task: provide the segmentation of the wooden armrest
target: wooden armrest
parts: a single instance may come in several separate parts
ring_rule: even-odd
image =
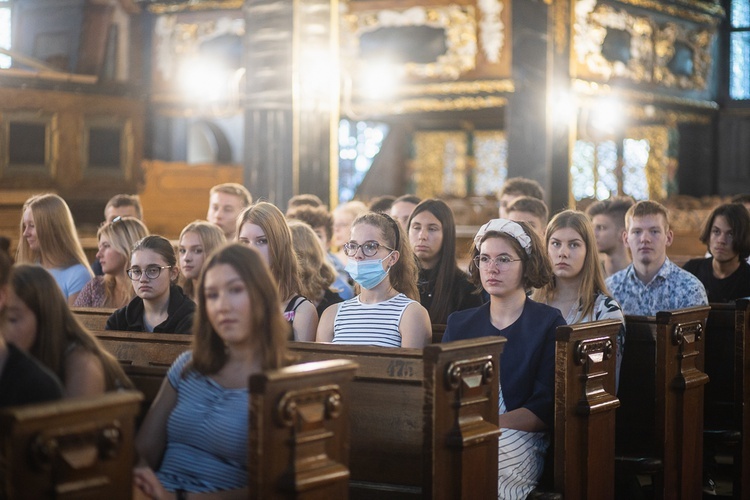
[[[617,467],[624,472],[634,474],[644,474],[649,475],[657,473],[663,470],[663,463],[661,459],[654,457],[619,456],[615,456],[615,462]]]
[[[730,445],[736,445],[740,443],[742,435],[740,430],[734,429],[704,429],[703,435],[705,440],[715,443]]]

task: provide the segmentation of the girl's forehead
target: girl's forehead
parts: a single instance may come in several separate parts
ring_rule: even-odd
[[[376,240],[382,237],[382,232],[380,228],[376,226],[372,225],[368,223],[361,223],[352,227],[351,234],[353,239]]]
[[[516,257],[516,251],[508,239],[504,237],[496,236],[498,237],[490,237],[483,241],[480,246],[480,253],[489,254],[487,255],[501,254],[505,253]]]
[[[132,253],[131,262],[135,263],[144,264],[155,264],[166,265],[166,261],[163,256],[156,252],[150,249],[141,249]]]

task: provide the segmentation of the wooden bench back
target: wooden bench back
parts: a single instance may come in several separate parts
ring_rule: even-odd
[[[715,432],[739,433],[739,446],[735,449],[733,468],[733,498],[744,498],[750,490],[750,406],[750,337],[750,300],[743,299],[731,304],[712,304],[707,321],[705,340],[705,371],[710,379],[705,389],[704,419],[706,429]]]
[[[563,494],[563,498],[580,499],[593,499],[614,498],[615,410],[621,404],[615,395],[616,349],[616,339],[622,323],[611,319],[574,325],[558,327],[556,334],[555,418],[554,441],[554,479],[555,491]]]
[[[349,466],[349,415],[351,403],[350,387],[357,365],[344,359],[290,366],[281,370],[253,375],[250,380],[249,482],[250,498],[263,499],[310,499],[331,498],[348,499]]]
[[[75,307],[71,307],[71,310],[79,321],[88,329],[92,331],[101,331],[105,330],[107,320],[116,309],[110,308]]]
[[[292,351],[304,361],[328,359],[348,359],[360,365],[354,380],[351,411],[352,438],[351,457],[351,491],[353,496],[376,496],[393,495],[406,497],[443,498],[487,498],[497,495],[498,380],[500,355],[505,340],[500,338],[485,338],[466,341],[430,345],[423,349],[394,349],[307,343],[292,343]]]
[[[655,478],[654,493],[657,498],[700,498],[702,490],[702,447],[704,386],[709,379],[701,369],[703,365],[703,345],[706,321],[710,308],[703,306],[673,311],[659,312],[656,317],[626,316],[626,340],[623,355],[618,396],[621,402],[617,417],[617,455],[653,457],[661,461],[663,469]]]
[[[0,469],[0,497],[10,499],[33,498],[100,498],[130,500],[132,496],[132,468],[135,460],[134,441],[134,419],[138,411],[141,395],[134,391],[114,392],[91,398],[74,398],[51,403],[13,407],[0,410],[0,461],[3,465]]]

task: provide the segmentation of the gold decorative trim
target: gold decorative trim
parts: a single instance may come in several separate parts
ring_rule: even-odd
[[[457,111],[505,107],[508,101],[506,97],[488,96],[480,97],[460,97],[453,99],[416,99],[406,100],[390,103],[370,103],[366,105],[354,105],[354,111],[359,120],[369,116],[397,115],[409,113],[420,112]],[[370,111],[374,109],[378,112]]]
[[[646,139],[649,144],[649,154],[645,169],[649,194],[649,199],[656,200],[663,200],[667,197],[668,165],[669,158],[667,157],[668,145],[668,129],[664,126],[646,126],[642,127],[636,127],[628,129],[627,136],[636,139]]]
[[[575,0],[557,0],[550,11],[554,18],[554,35],[556,51],[558,55],[562,55],[566,52],[566,47],[569,42],[569,36],[568,31],[571,23],[570,16],[570,2]]]
[[[634,6],[670,15],[674,17],[683,19],[698,23],[714,26],[718,25],[720,19],[726,16],[726,12],[720,4],[711,4],[709,5],[705,2],[682,0],[679,2],[687,5],[693,9],[705,11],[705,15],[684,7],[666,4],[662,1],[658,0],[618,0],[620,3]]]
[[[573,41],[574,57],[582,69],[586,70],[591,74],[601,76],[606,82],[615,77],[623,77],[639,82],[650,82],[652,78],[651,71],[653,64],[653,46],[652,41],[653,27],[649,18],[635,16],[624,10],[616,9],[609,5],[597,4],[595,0],[581,0],[576,4]],[[631,36],[629,52],[631,58],[626,64],[620,61],[608,61],[601,52],[609,28],[628,32]]]
[[[711,62],[710,53],[710,48],[714,38],[715,30],[704,30],[695,31],[674,23],[667,23],[656,31],[654,39],[656,57],[654,71],[654,80],[668,87],[677,87],[685,89],[705,89]],[[682,43],[688,46],[692,52],[693,71],[692,75],[676,75],[672,73],[668,66],[675,54],[675,43]]]
[[[682,106],[710,110],[719,110],[719,105],[714,101],[691,99],[632,90],[612,88],[610,85],[597,83],[579,79],[572,80],[572,87],[575,92],[587,95],[610,95],[621,97],[626,100],[636,101],[644,103],[659,103],[678,106]]]
[[[406,85],[400,88],[400,93],[404,95],[437,95],[460,94],[499,93],[511,93],[515,91],[515,86],[513,81],[508,79],[502,80],[484,80],[453,82],[418,85]]]
[[[174,13],[188,11],[215,10],[222,10],[241,9],[244,4],[244,0],[189,0],[188,2],[177,4],[170,3],[166,4],[152,4],[147,7],[148,11],[152,13],[159,14]]]
[[[342,59],[346,61],[352,75],[360,74],[358,67],[367,62],[361,62],[358,57],[360,37],[364,34],[384,27],[427,26],[445,29],[446,52],[438,57],[436,61],[424,64],[408,63],[401,65],[406,77],[458,79],[461,74],[476,69],[477,49],[477,24],[475,8],[469,5],[455,5],[416,7],[403,10],[390,10],[364,11],[343,15],[343,22],[347,29],[342,30]]]

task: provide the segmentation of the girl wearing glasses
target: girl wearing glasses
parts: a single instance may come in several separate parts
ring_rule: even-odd
[[[499,442],[499,473],[498,498],[525,498],[536,485],[542,472],[545,452],[549,442],[548,431],[553,425],[554,371],[555,332],[557,327],[566,324],[557,308],[531,301],[526,295],[526,289],[545,286],[552,279],[552,269],[538,237],[525,223],[518,223],[503,219],[495,219],[482,226],[475,237],[469,269],[473,283],[485,289],[491,301],[477,308],[455,312],[449,318],[442,342],[492,335],[508,338],[502,356],[500,379],[499,422],[502,432]]]
[[[77,298],[74,305],[80,307],[119,308],[128,304],[133,297],[134,293],[133,287],[126,271],[130,264],[131,249],[136,242],[149,234],[146,227],[139,219],[131,217],[119,217],[114,218],[112,222],[104,224],[97,232],[98,242],[98,250],[96,257],[101,265],[104,275],[95,277],[84,286]]]
[[[286,341],[288,326],[278,306],[280,298],[273,278],[258,251],[234,243],[222,248],[210,256],[199,280],[198,303],[192,347],[174,362],[136,437],[136,448],[142,461],[134,470],[134,484],[150,498],[248,498],[247,488],[249,408],[248,378],[251,374],[280,368],[287,364]]]
[[[303,295],[300,280],[298,260],[293,247],[291,233],[283,214],[276,206],[266,202],[259,202],[249,207],[242,212],[238,220],[238,240],[242,244],[256,248],[264,258],[277,282],[281,299],[281,308],[292,329],[290,340],[303,341],[314,341],[316,329],[318,325],[318,316],[315,306]]]
[[[20,228],[21,233],[16,256],[16,263],[39,264],[52,274],[68,303],[72,305],[83,287],[92,279],[93,274],[77,235],[72,215],[66,202],[56,194],[43,194],[31,197],[24,203]]]
[[[535,290],[532,296],[533,300],[547,304],[560,310],[568,325],[606,319],[615,319],[623,323],[618,336],[618,347],[616,355],[616,375],[619,373],[625,331],[623,314],[620,306],[608,293],[596,247],[596,242],[592,224],[584,213],[570,210],[566,210],[556,215],[550,222],[546,231],[546,244],[554,275],[551,281],[544,286]]]
[[[1,328],[4,339],[33,356],[56,375],[63,382],[65,397],[89,396],[123,388],[133,388],[131,383],[115,358],[108,353],[99,342],[74,316],[50,273],[38,265],[17,265],[11,271],[9,292],[5,316]]]
[[[195,305],[183,292],[181,288],[175,284],[179,274],[174,249],[170,241],[160,235],[151,235],[143,238],[132,249],[130,268],[126,271],[132,282],[136,295],[127,306],[117,310],[109,317],[105,329],[110,330],[136,331],[160,333],[176,333],[187,334],[191,333],[192,322]]]
[[[217,248],[225,244],[226,240],[223,230],[219,226],[205,221],[197,220],[187,225],[180,234],[178,250],[183,292],[195,301],[195,293],[199,276],[206,258]]]
[[[411,214],[407,224],[410,242],[419,263],[419,277],[418,284],[421,304],[428,310],[432,324],[445,324],[450,313],[460,310],[476,307],[482,304],[482,299],[464,272],[459,269],[456,262],[456,237],[455,224],[452,211],[445,202],[435,199],[427,199],[418,204]]]
[[[419,295],[416,285],[417,273],[414,256],[398,223],[388,215],[380,213],[366,213],[357,218],[352,225],[351,238],[343,247],[348,258],[346,270],[358,285],[360,292],[358,296],[327,308],[320,320],[316,341],[389,347],[408,347],[421,348],[431,341],[431,327],[427,310],[417,302]]]

